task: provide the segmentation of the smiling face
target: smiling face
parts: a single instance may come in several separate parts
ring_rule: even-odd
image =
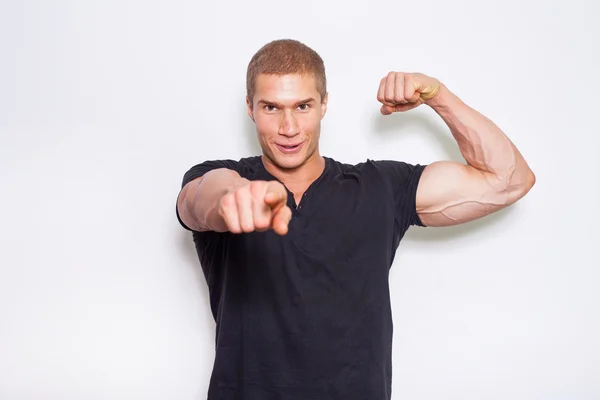
[[[327,110],[327,94],[323,100],[317,88],[314,76],[306,74],[289,74],[285,75],[267,74],[260,74],[256,79],[253,99],[247,98],[248,114],[255,123],[258,137],[263,153],[267,160],[276,167],[283,170],[295,169],[312,162],[318,163],[320,156],[318,145],[320,134],[321,121]]]

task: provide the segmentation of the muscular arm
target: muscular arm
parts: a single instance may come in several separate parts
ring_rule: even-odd
[[[210,171],[198,178],[186,184],[180,193],[177,202],[177,207],[181,220],[191,229],[198,231],[207,231],[226,232],[228,229],[223,217],[218,213],[219,206],[219,202],[224,195],[250,182],[242,177],[236,172],[232,170],[222,168]]]
[[[464,103],[442,84],[439,93],[428,103],[447,124],[453,135],[467,164],[448,161],[434,162],[425,168],[417,190],[417,212],[423,223],[428,226],[445,226],[459,224],[485,216],[512,204],[524,196],[535,183],[535,176],[518,150],[506,135],[490,120]]]

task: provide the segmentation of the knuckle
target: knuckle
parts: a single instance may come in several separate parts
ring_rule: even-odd
[[[261,196],[264,192],[264,185],[259,182],[252,182],[250,185],[249,192],[250,190],[250,195],[254,198]]]
[[[233,193],[228,193],[221,198],[220,203],[220,209],[222,210],[226,210],[231,208],[235,206],[235,198]]]
[[[236,217],[230,213],[228,213],[223,216],[226,225],[228,229],[229,230],[234,233],[239,233],[240,229],[238,221]]]
[[[265,182],[263,181],[251,181],[249,184],[249,188],[251,192],[257,191],[263,189],[265,185]]]
[[[281,182],[275,181],[273,188],[273,189],[277,194],[278,196],[282,197],[285,195],[287,195],[287,191],[286,188]]]
[[[249,216],[249,218],[243,218],[240,223],[240,226],[243,232],[252,232],[254,229],[254,224],[251,217],[251,213]]]
[[[253,231],[254,230],[254,226],[251,224],[241,224],[242,232],[247,233],[249,233]]]
[[[247,196],[249,190],[248,187],[241,187],[235,191],[235,200],[239,201],[243,201]]]
[[[225,222],[228,228],[228,230],[234,233],[240,233],[241,231],[239,223],[238,224],[237,219],[234,219],[230,217],[225,219]]]
[[[262,231],[268,229],[270,225],[270,221],[268,218],[260,217],[258,217],[254,224],[256,229]]]

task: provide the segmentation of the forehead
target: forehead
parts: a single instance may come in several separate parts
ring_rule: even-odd
[[[308,98],[312,97],[316,99],[320,97],[317,88],[315,79],[313,75],[305,74],[292,74],[282,75],[262,74],[257,77],[255,84],[255,100],[272,100],[283,101],[288,100],[293,101],[302,98]]]

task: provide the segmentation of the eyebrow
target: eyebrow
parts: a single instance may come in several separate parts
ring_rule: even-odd
[[[272,102],[262,99],[258,101],[258,104],[262,104],[270,106],[274,106],[278,108],[283,108],[285,107],[281,104],[276,102]],[[313,98],[309,98],[295,103],[294,107],[300,106],[299,105],[313,102],[316,100]]]

